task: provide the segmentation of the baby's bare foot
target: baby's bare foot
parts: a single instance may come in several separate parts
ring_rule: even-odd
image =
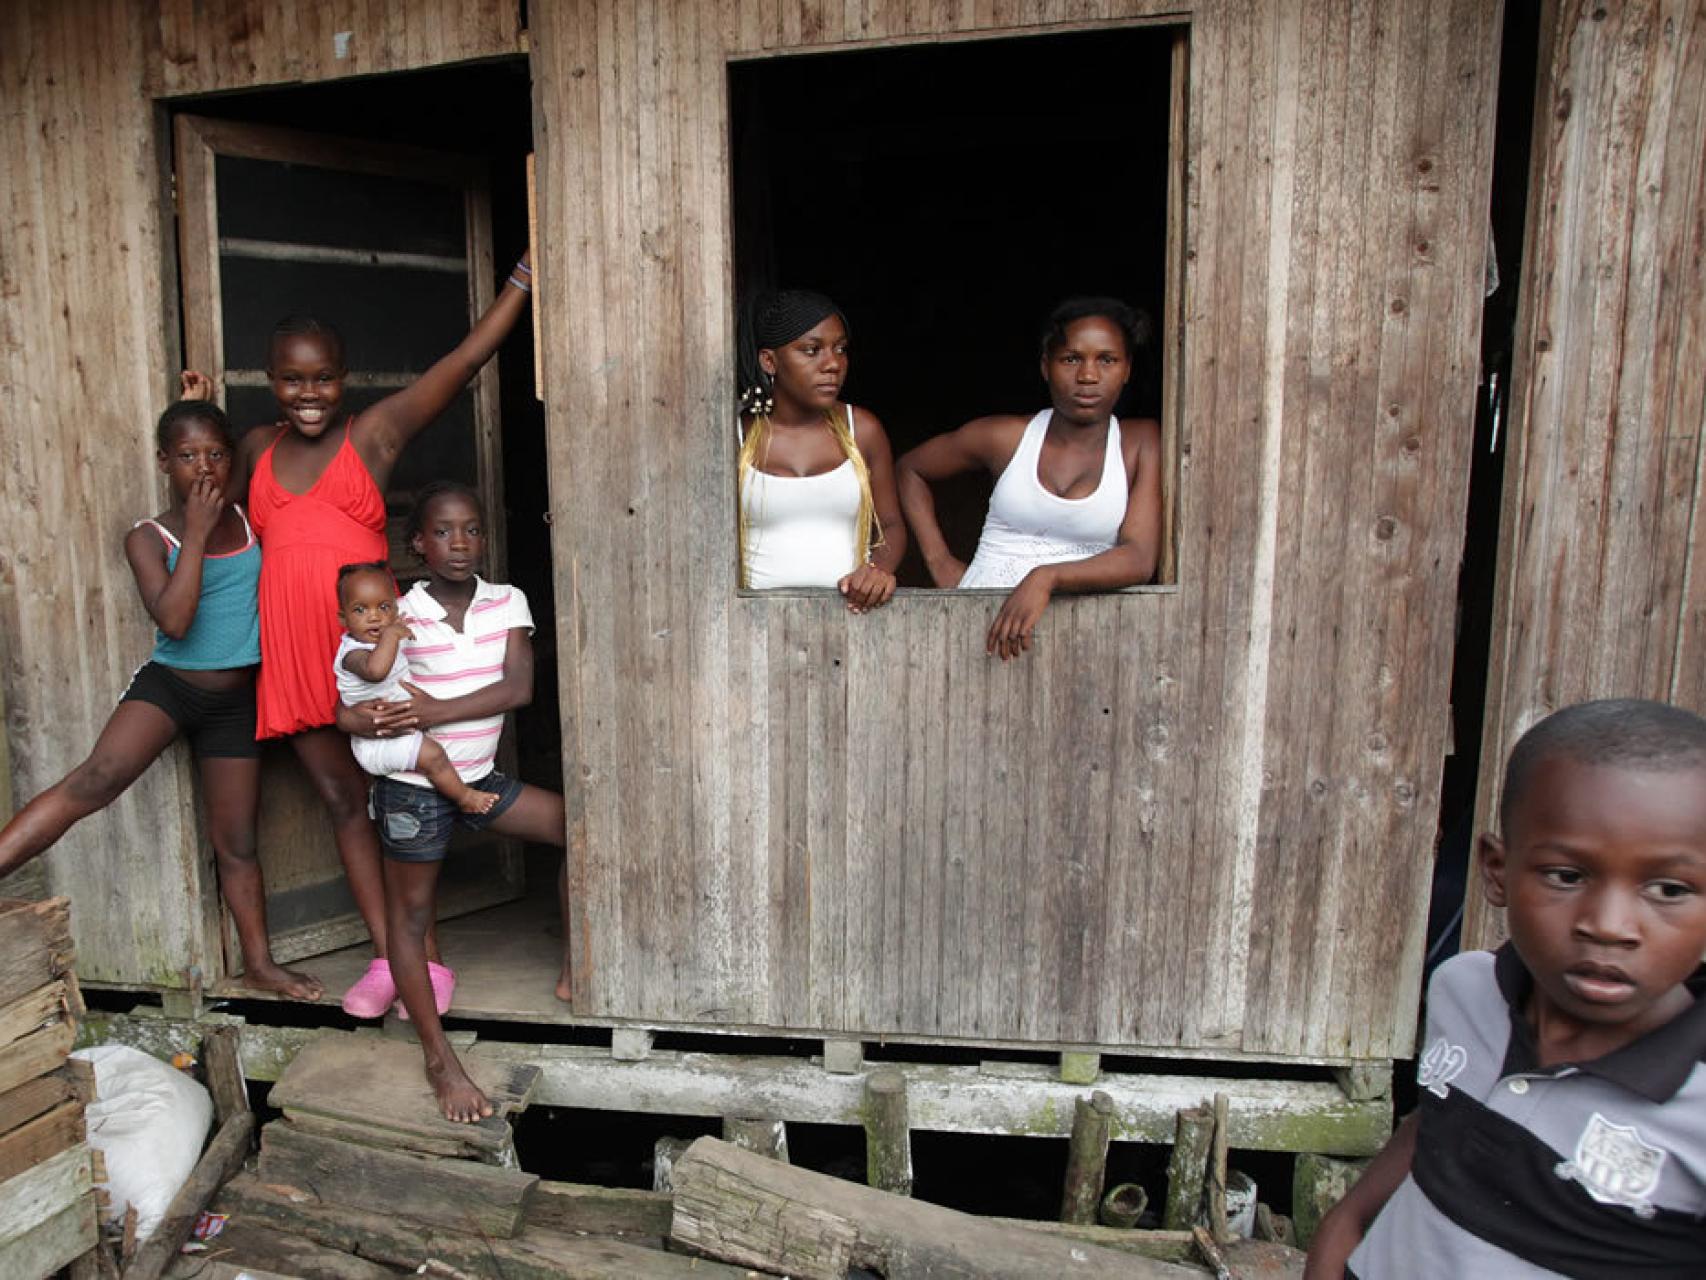
[[[449,1120],[466,1123],[472,1123],[494,1114],[492,1106],[484,1094],[470,1079],[455,1059],[438,1064],[428,1061],[425,1066],[426,1074],[440,1105],[443,1115]]]
[[[496,804],[498,797],[496,793],[474,788],[468,788],[461,799],[456,802],[462,812],[477,815],[486,813]]]
[[[268,962],[260,965],[245,964],[245,970],[241,977],[243,984],[252,989],[276,992],[292,999],[307,1000],[320,1000],[324,995],[324,988],[321,982],[311,975]]]

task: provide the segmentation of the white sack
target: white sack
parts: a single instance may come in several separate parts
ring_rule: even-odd
[[[104,1215],[109,1220],[122,1221],[128,1203],[136,1206],[138,1240],[151,1236],[200,1157],[212,1119],[212,1103],[207,1090],[188,1075],[145,1053],[127,1046],[105,1045],[72,1054],[94,1065],[97,1099],[85,1110],[89,1143],[104,1156],[110,1200]]]

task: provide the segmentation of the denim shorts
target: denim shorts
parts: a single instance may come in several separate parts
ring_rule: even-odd
[[[470,787],[496,794],[500,798],[486,814],[467,814],[433,788],[416,786],[387,777],[376,778],[370,795],[370,812],[376,824],[385,856],[405,862],[432,862],[444,859],[456,824],[472,830],[483,830],[510,808],[523,791],[523,784],[494,769],[479,780],[468,783]]]

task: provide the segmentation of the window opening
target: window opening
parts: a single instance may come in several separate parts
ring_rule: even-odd
[[[1177,29],[1154,26],[753,60],[730,66],[734,241],[737,293],[776,286],[814,288],[830,295],[848,315],[854,348],[844,397],[882,419],[896,454],[981,414],[1033,412],[1047,403],[1037,364],[1040,323],[1058,301],[1075,294],[1111,294],[1149,312],[1157,335],[1115,412],[1162,418],[1162,338],[1166,331],[1171,114]],[[935,489],[938,511],[951,547],[968,561],[975,549],[992,484],[983,477],[966,477]],[[901,586],[930,586],[914,546],[901,566]],[[1170,470],[1162,482],[1170,497],[1176,481]]]

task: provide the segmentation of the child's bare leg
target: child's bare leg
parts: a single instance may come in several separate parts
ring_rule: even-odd
[[[347,881],[379,957],[387,956],[385,894],[379,839],[367,809],[369,778],[352,756],[347,736],[329,726],[305,730],[288,739],[331,816],[336,843]]]
[[[179,734],[176,723],[159,707],[143,701],[120,702],[87,758],[60,781],[30,801],[0,831],[0,876],[6,875],[52,845],[77,821],[106,807],[122,794]]]
[[[496,803],[497,794],[471,787],[463,781],[440,744],[433,739],[424,735],[417,759],[416,771],[425,776],[435,789],[466,813],[483,815]]]
[[[527,784],[511,806],[492,823],[490,829],[497,833],[530,842],[565,848],[567,835],[564,805],[561,794]],[[563,941],[562,963],[555,991],[557,997],[565,1001],[572,1000],[571,975],[572,939],[566,861],[559,874],[558,889]]]
[[[263,878],[256,854],[256,828],[260,763],[258,758],[203,757],[199,761],[210,841],[216,854],[220,887],[237,928],[243,956],[245,986],[274,991],[296,1000],[318,1000],[325,994],[321,982],[313,976],[278,965],[272,958],[266,921]]]
[[[423,943],[434,914],[439,862],[406,862],[386,857],[384,867],[391,948],[389,958],[391,974],[420,1039],[425,1060],[425,1072],[446,1118],[470,1123],[491,1115],[494,1109],[481,1090],[469,1079],[446,1039],[435,1006]]]

